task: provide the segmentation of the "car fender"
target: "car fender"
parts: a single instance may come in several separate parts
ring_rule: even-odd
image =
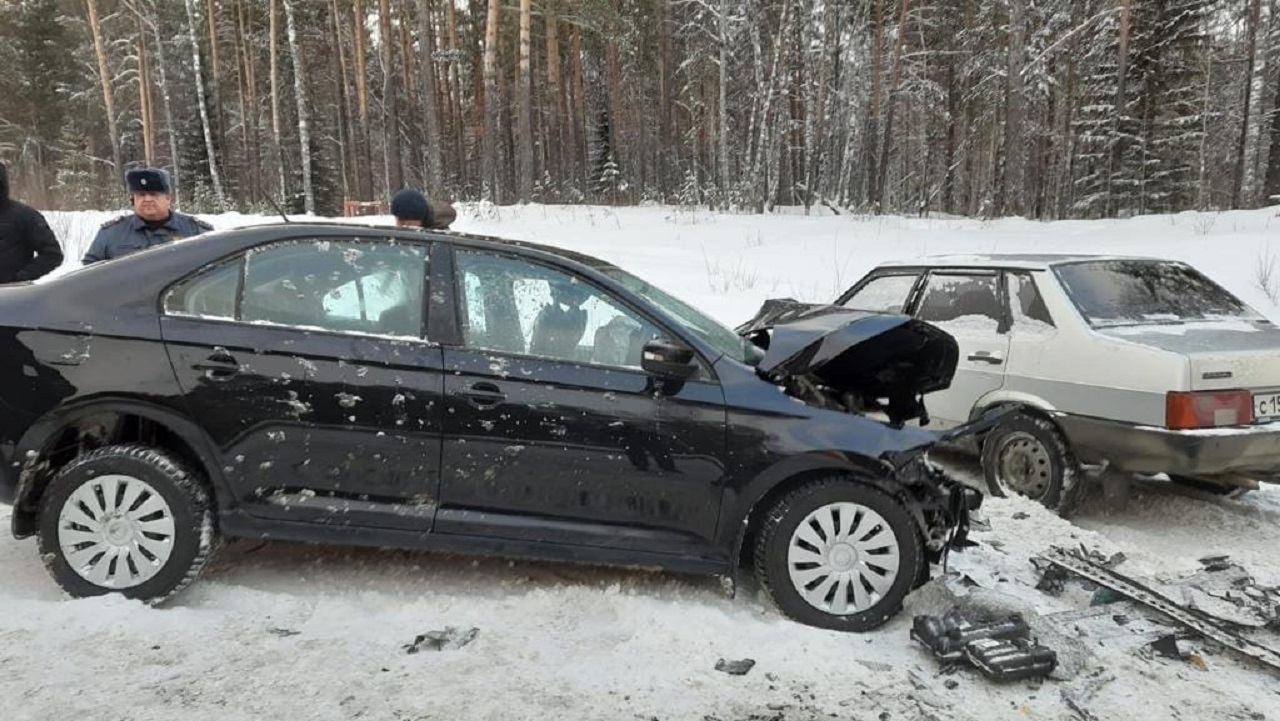
[[[224,480],[210,441],[204,431],[190,419],[170,408],[138,398],[101,396],[71,403],[48,412],[33,424],[22,437],[16,446],[15,459],[21,459],[21,469],[14,498],[13,531],[15,537],[22,538],[34,533],[33,517],[36,509],[27,502],[42,472],[49,465],[45,455],[63,427],[82,419],[103,413],[119,413],[139,416],[169,429],[193,450],[201,463],[210,483],[214,485],[215,497],[230,498],[223,490]]]
[[[892,478],[893,470],[887,463],[844,451],[832,450],[814,452],[788,457],[759,473],[726,502],[727,511],[722,516],[722,521],[718,530],[718,546],[730,548],[732,574],[736,575],[751,517],[759,508],[759,504],[774,491],[798,478],[813,478],[833,474],[848,474],[857,476],[893,495],[901,489],[901,484]]]
[[[1058,415],[1059,411],[1052,403],[1038,396],[1026,392],[998,389],[984,395],[976,402],[970,415],[970,419],[975,419],[988,409],[994,407],[1002,405],[1011,405],[1032,408],[1039,410],[1050,416]]]

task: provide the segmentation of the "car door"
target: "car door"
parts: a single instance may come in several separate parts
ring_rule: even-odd
[[[461,346],[445,348],[444,445],[439,532],[678,554],[696,553],[711,543],[717,521],[724,471],[726,409],[722,390],[706,364],[689,381],[670,386],[640,370],[642,345],[653,337],[670,337],[652,318],[578,274],[521,256],[459,247],[454,254],[456,298],[461,325]]]
[[[328,239],[298,239],[261,246],[175,285],[164,297],[161,326],[169,357],[191,411],[223,457],[222,472],[239,505],[254,516],[274,519],[360,525],[429,531],[438,494],[440,433],[438,403],[442,385],[440,347],[422,339],[428,244],[355,237]]]
[[[972,410],[980,397],[1003,386],[1010,341],[1008,315],[1004,298],[1005,294],[1000,274],[990,270],[940,269],[927,273],[912,304],[912,314],[945,330],[955,338],[959,352],[957,368],[950,388],[924,396],[924,402],[932,420],[939,427],[951,427],[968,421]]]

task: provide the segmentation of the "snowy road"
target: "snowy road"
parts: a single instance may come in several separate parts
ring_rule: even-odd
[[[223,550],[202,581],[162,611],[119,599],[65,600],[41,567],[34,544],[0,536],[0,695],[9,700],[9,719],[352,719],[623,719],[886,718],[986,719],[1071,718],[1062,695],[1089,696],[1083,704],[1104,720],[1142,708],[1143,718],[1252,719],[1280,707],[1280,678],[1220,653],[1207,655],[1208,672],[1181,661],[1143,659],[1127,648],[1096,648],[1100,677],[996,687],[968,672],[940,677],[936,664],[907,639],[907,614],[874,635],[852,636],[804,628],[763,607],[752,590],[727,600],[713,580],[607,569],[356,549],[237,543]],[[1032,589],[1036,576],[1027,559],[1052,543],[1080,542],[1106,553],[1124,550],[1128,573],[1161,574],[1193,568],[1198,554],[1226,551],[1259,573],[1278,570],[1268,552],[1280,546],[1280,490],[1272,489],[1235,502],[1151,489],[1139,491],[1129,511],[1110,515],[1088,508],[1076,527],[1020,500],[988,504],[983,547],[954,557],[954,565],[981,584],[1045,614],[1080,606],[1079,598],[1053,599]],[[410,655],[402,648],[420,634],[449,627],[480,629],[475,641],[463,648]],[[758,664],[743,678],[715,672],[716,660],[749,658]]]
[[[237,542],[221,552],[202,579],[164,610],[118,599],[66,600],[43,570],[33,541],[18,542],[0,532],[0,689],[6,721],[441,719],[691,720],[802,719],[1082,719],[1066,699],[1099,719],[1259,719],[1280,717],[1280,676],[1205,647],[1206,671],[1186,662],[1144,656],[1119,626],[1072,642],[1083,669],[1069,679],[996,687],[967,670],[940,676],[937,664],[908,639],[909,612],[874,634],[850,636],[795,625],[761,604],[752,589],[725,599],[716,580],[616,570],[356,549]],[[1093,251],[1160,254],[1193,262],[1275,319],[1280,312],[1255,279],[1255,266],[1270,257],[1276,209],[1214,215],[1211,223],[1192,214],[1113,221],[1055,223],[689,215],[663,209],[531,208],[485,213],[463,207],[457,228],[553,243],[603,256],[705,307],[730,324],[747,319],[767,296],[829,299],[881,259],[942,252]],[[952,567],[1012,606],[1047,614],[1088,606],[1081,591],[1055,598],[1039,593],[1030,559],[1054,544],[1081,544],[1106,554],[1124,551],[1126,573],[1164,581],[1197,568],[1198,557],[1225,552],[1267,584],[1280,584],[1280,487],[1227,501],[1154,483],[1139,486],[1125,511],[1087,503],[1073,525],[1023,501],[989,502],[983,510],[989,528],[974,535],[982,545],[952,558]],[[450,627],[480,629],[473,642],[458,649],[405,653],[417,635]],[[72,251],[102,219],[102,214],[55,218]],[[756,660],[749,674],[736,678],[713,670],[718,658]],[[252,221],[252,217],[211,217],[220,228]],[[8,509],[0,507],[0,526],[8,527]]]

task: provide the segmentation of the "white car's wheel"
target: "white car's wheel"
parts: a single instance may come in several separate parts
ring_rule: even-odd
[[[1005,419],[983,440],[982,464],[988,483],[997,485],[1007,493],[1021,495],[1036,501],[1066,517],[1074,511],[1085,491],[1084,475],[1061,430],[1048,419],[1020,412]]]
[[[115,593],[143,600],[160,601],[178,592],[196,578],[213,549],[216,539],[212,510],[206,488],[179,460],[161,450],[139,446],[110,446],[80,456],[59,471],[42,497],[39,530],[40,551],[54,579],[72,596],[83,597]]]

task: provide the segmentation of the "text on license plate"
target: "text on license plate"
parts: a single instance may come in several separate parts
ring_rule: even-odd
[[[1267,393],[1265,394],[1254,394],[1253,398],[1254,414],[1255,421],[1260,420],[1280,419],[1280,393]]]

